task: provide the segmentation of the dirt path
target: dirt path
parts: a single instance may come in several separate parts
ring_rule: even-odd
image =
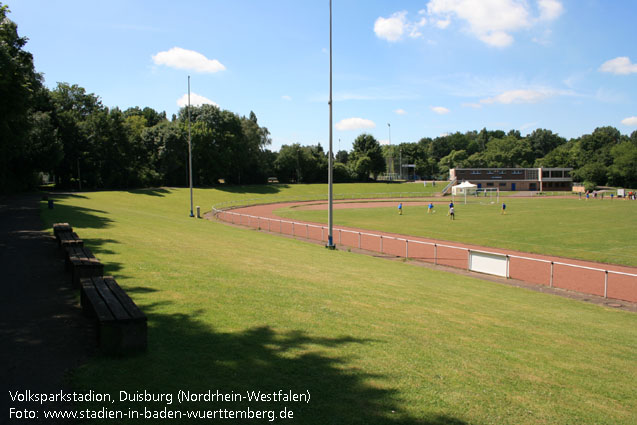
[[[39,195],[21,195],[0,200],[0,266],[2,273],[0,280],[0,366],[0,379],[3,391],[0,397],[0,424],[17,424],[25,421],[9,420],[8,413],[11,406],[20,409],[64,408],[69,406],[62,403],[40,405],[33,403],[17,403],[10,401],[9,392],[29,390],[40,393],[55,393],[63,389],[68,390],[65,380],[68,372],[79,365],[88,355],[88,348],[94,345],[91,327],[80,313],[77,293],[70,288],[69,276],[65,274],[63,261],[54,239],[48,232],[44,232],[39,213]],[[41,420],[28,423],[63,423]]]

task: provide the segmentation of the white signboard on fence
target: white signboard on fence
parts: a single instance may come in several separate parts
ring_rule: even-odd
[[[491,254],[482,252],[470,251],[470,270],[473,271],[489,274],[505,277],[507,277],[507,259],[505,255]]]

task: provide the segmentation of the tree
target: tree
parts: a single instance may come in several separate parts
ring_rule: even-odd
[[[291,145],[283,145],[280,150],[274,165],[277,178],[282,183],[294,182],[299,183],[308,183],[325,182],[327,179],[327,157],[320,145],[312,146],[301,146],[297,144]]]
[[[558,135],[549,130],[538,128],[526,137],[530,144],[536,158],[540,158],[546,156],[549,152],[566,143],[566,140]]]
[[[243,157],[243,162],[241,166],[243,178],[243,183],[265,183],[271,172],[268,162],[268,155],[265,155],[265,147],[271,144],[270,134],[267,128],[259,126],[257,118],[255,113],[251,111],[248,118],[242,117],[241,121],[243,138],[242,144],[243,148],[240,153]]]
[[[353,150],[350,159],[355,165],[354,168],[360,179],[366,180],[368,176],[364,176],[361,174],[362,170],[367,169],[370,174],[376,179],[378,175],[386,170],[386,166],[381,147],[379,142],[370,134],[360,134],[355,140],[353,144]],[[360,160],[366,156],[368,160],[365,160],[359,164]],[[361,164],[368,164],[369,165],[363,166]]]
[[[613,157],[613,163],[609,168],[610,183],[617,186],[630,187],[630,188],[637,187],[637,140],[631,140],[620,143],[611,149],[611,154]]]
[[[304,156],[306,155],[299,144],[293,144],[291,145],[283,145],[279,151],[275,164],[275,172],[278,180],[282,183],[296,182],[297,183],[303,182],[305,163],[308,159]]]
[[[460,168],[464,168],[464,162],[468,157],[466,150],[458,150],[460,151],[453,150],[450,154],[442,158],[439,162],[439,168],[440,172],[444,173],[448,173],[450,169],[459,167]]]
[[[7,6],[0,3],[0,193],[25,189],[34,184],[35,159],[32,155],[39,156],[43,153],[36,150],[39,145],[30,145],[31,139],[27,137],[32,130],[32,115],[36,112],[35,108],[42,90],[42,76],[35,72],[32,55],[23,49],[27,42],[27,38],[18,36],[17,25],[7,17],[9,10]],[[44,124],[44,116],[36,117],[40,124]],[[45,139],[40,138],[39,144]]]
[[[578,169],[573,170],[572,176],[575,181],[586,182],[590,182],[595,185],[599,185],[605,183],[607,179],[608,168],[604,164],[600,163],[591,162],[586,164]]]
[[[99,160],[94,149],[99,143],[97,139],[104,136],[104,132],[100,133],[99,137],[91,132],[95,130],[97,122],[93,121],[93,126],[86,124],[90,117],[97,112],[104,113],[105,109],[97,96],[91,93],[86,93],[85,89],[77,85],[70,85],[66,83],[58,83],[57,87],[50,93],[52,105],[52,117],[57,130],[59,139],[63,147],[63,159],[55,168],[55,173],[58,185],[62,187],[78,187],[78,174],[82,174],[77,168],[89,171],[86,161],[89,158],[95,158],[91,161]],[[94,174],[86,173],[81,177],[91,177],[91,187],[97,187],[100,178],[93,172],[97,170],[89,170]]]
[[[501,138],[493,138],[488,142],[487,147],[481,157],[485,162],[487,167],[530,167],[534,161],[533,151],[528,140],[524,139],[518,139],[515,135],[511,134]]]
[[[354,173],[355,173],[359,181],[364,181],[368,180],[370,175],[372,174],[372,161],[369,156],[365,155],[357,156],[353,166]]]
[[[542,158],[536,159],[535,166],[540,167],[576,167],[576,160],[574,150],[574,143],[568,142],[557,147],[550,151]]]
[[[333,168],[333,181],[336,183],[343,183],[352,182],[353,178],[352,174],[348,166],[341,162],[335,162]]]
[[[150,152],[148,168],[157,172],[161,184],[171,186],[187,186],[189,182],[187,167],[188,159],[187,134],[183,127],[176,122],[170,122],[166,120],[152,127],[145,129],[142,133],[141,140],[147,151]]]
[[[347,164],[349,155],[347,151],[343,150],[339,150],[341,151],[338,151],[335,157],[335,162],[338,163]]]

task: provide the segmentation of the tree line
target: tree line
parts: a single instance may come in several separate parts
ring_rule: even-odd
[[[34,188],[43,173],[53,177],[57,188],[114,189],[165,186],[186,186],[188,182],[188,124],[190,120],[193,162],[193,183],[198,186],[209,186],[221,183],[240,184],[266,183],[271,176],[283,183],[314,183],[327,181],[328,155],[320,144],[305,147],[298,144],[285,145],[277,152],[270,151],[271,139],[267,128],[260,125],[253,111],[246,117],[211,105],[183,108],[169,120],[166,114],[145,106],[125,109],[104,107],[99,97],[74,84],[60,83],[53,89],[45,88],[43,76],[35,71],[31,54],[24,49],[27,39],[18,35],[17,25],[7,18],[8,8],[0,3],[0,192],[4,193]],[[549,130],[538,129],[523,137],[519,131],[481,130],[420,139],[416,142],[382,146],[371,134],[361,134],[356,138],[350,151],[342,150],[335,154],[334,182],[369,181],[387,174],[399,174],[403,164],[412,164],[410,174],[429,179],[447,179],[449,169],[456,167],[573,167],[573,178],[590,186],[605,184],[637,188],[637,130],[627,137],[613,127],[601,127],[589,134],[567,140]]]

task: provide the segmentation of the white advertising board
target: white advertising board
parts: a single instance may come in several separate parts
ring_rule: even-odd
[[[505,277],[507,277],[507,259],[505,255],[489,254],[487,253],[471,251],[470,254],[470,270],[473,271],[489,274]]]

